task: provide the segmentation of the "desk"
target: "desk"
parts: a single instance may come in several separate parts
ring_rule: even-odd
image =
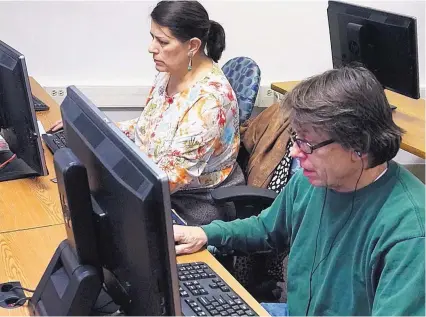
[[[398,108],[393,113],[394,122],[400,127],[406,131],[402,139],[401,148],[406,151],[411,153],[424,159],[426,158],[425,151],[425,99],[413,99],[391,91],[384,90],[390,104],[394,105]],[[282,94],[284,94],[289,91],[299,83],[299,81],[289,81],[287,82],[277,82],[271,84],[271,89]]]
[[[66,233],[63,224],[62,212],[58,195],[57,185],[49,180],[55,176],[53,165],[53,156],[45,147],[45,156],[50,175],[46,177],[40,177],[33,179],[23,179],[0,183],[1,194],[0,199],[0,283],[11,281],[20,281],[23,287],[35,289],[51,258],[60,242],[66,238]],[[256,313],[262,316],[269,315],[259,304],[208,251],[205,250],[194,254],[177,257],[177,262],[182,263],[196,261],[204,261],[221,276]],[[59,107],[48,95],[36,81],[31,78],[31,85],[33,94],[50,106],[50,111],[37,113],[38,118],[46,128],[60,117]],[[6,309],[0,308],[0,315],[19,316],[29,315],[29,309],[25,306],[14,309]]]
[[[47,167],[49,172],[48,176],[34,178],[34,179],[29,178],[3,182],[0,182],[0,232],[8,232],[23,229],[27,229],[63,223],[62,212],[58,194],[57,185],[49,180],[56,177],[53,165],[53,156],[49,150],[43,145],[45,154]],[[45,112],[37,112],[37,117],[42,123],[45,128],[50,127],[60,116],[59,106],[32,77],[30,81],[33,94],[50,106],[50,110]]]
[[[59,243],[66,238],[65,228],[63,224],[45,227],[6,233],[0,233],[0,282],[13,281],[19,280],[25,288],[35,289],[44,271]],[[240,297],[260,315],[269,315],[259,304],[231,275],[207,250],[205,250],[190,255],[178,256],[176,261],[179,263],[198,261],[206,262],[217,274],[221,276]],[[4,309],[0,308],[0,315],[8,315],[15,316],[30,315],[26,307],[22,307],[15,309]]]

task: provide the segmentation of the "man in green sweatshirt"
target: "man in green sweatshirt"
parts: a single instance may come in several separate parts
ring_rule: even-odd
[[[202,227],[174,227],[177,254],[195,252],[207,244],[224,249],[232,249],[249,252],[290,249],[288,265],[288,311],[290,315],[425,315],[425,186],[403,167],[392,161],[399,149],[402,131],[392,120],[392,113],[382,87],[372,73],[361,67],[346,67],[332,70],[305,80],[287,94],[283,102],[283,111],[289,111],[294,143],[292,157],[299,159],[302,170],[295,174],[271,206],[258,216],[230,222],[215,221]],[[270,310],[273,314],[287,314],[284,310],[278,312]]]

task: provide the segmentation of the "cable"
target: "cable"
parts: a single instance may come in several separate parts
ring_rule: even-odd
[[[22,290],[33,293],[36,291],[34,290],[33,290],[26,288],[18,286],[15,286],[13,287],[7,291],[10,292],[16,289]]]
[[[96,308],[95,310],[98,312],[103,313],[107,313],[105,312],[100,310],[103,308],[109,305],[115,301],[111,300],[110,301],[106,303],[101,306]]]
[[[306,309],[305,315],[307,316],[311,302],[312,298],[312,287],[311,289],[312,283],[312,279],[315,262],[316,259],[317,247],[318,238],[320,230],[322,219],[324,209],[326,201],[328,190],[327,186],[326,189],[320,215],[320,221],[318,227],[315,243],[315,247],[314,258],[312,264],[310,276],[309,281],[309,298],[308,303]]]
[[[13,154],[11,157],[4,162],[0,164],[0,169],[4,167],[8,164],[14,159],[16,158],[16,154]]]
[[[327,187],[326,191],[320,217],[320,225],[319,223],[316,239],[315,246],[314,259],[312,265],[309,281],[309,297],[305,313],[305,316],[308,316],[309,311],[312,299],[312,279],[313,275],[319,267],[319,266],[330,254],[335,242],[337,237],[346,225],[351,217],[353,211],[354,205],[358,184],[363,173],[364,167],[363,159],[361,161],[362,167],[361,172],[358,178],[355,186],[354,193],[352,199],[351,210],[345,222],[334,237],[327,253],[318,263],[314,268],[316,258],[318,237],[319,235],[320,227],[322,219],[324,208],[327,195]]]
[[[14,307],[16,307],[22,305],[24,305],[26,301],[31,300],[32,297],[23,297],[19,299],[14,303],[9,306]]]
[[[26,301],[31,299],[33,297],[22,297],[18,299],[17,300],[17,301],[13,303],[7,305],[10,307],[14,307],[20,305],[21,305],[20,302],[24,300],[25,300],[22,304],[23,305]],[[6,298],[8,299],[1,300],[0,303],[6,302],[7,301],[11,299],[12,298]]]

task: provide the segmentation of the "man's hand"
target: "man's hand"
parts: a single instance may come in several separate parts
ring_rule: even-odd
[[[193,253],[201,249],[207,242],[207,237],[203,229],[199,227],[192,226],[188,226],[174,225],[173,227],[174,235],[174,239],[177,244],[175,247],[176,254],[186,254]]]
[[[56,132],[61,129],[63,128],[63,124],[62,120],[57,120],[59,121],[56,121],[53,125],[47,132],[48,133],[52,133]]]

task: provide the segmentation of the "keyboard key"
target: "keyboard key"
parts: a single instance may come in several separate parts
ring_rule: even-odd
[[[247,311],[245,310],[249,310],[249,309],[245,304],[244,304],[240,305],[240,307],[241,309]]]
[[[224,304],[225,306],[226,302],[221,296],[216,296],[215,298],[219,304],[223,306]]]

